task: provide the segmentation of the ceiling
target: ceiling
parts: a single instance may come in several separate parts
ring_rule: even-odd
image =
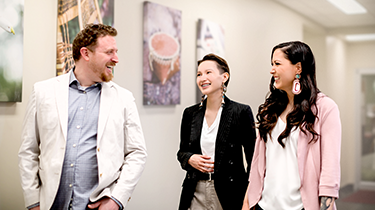
[[[297,12],[311,20],[319,24],[328,29],[347,27],[375,27],[375,0],[358,0],[356,1],[366,8],[367,12],[364,14],[348,15],[344,13],[326,0],[272,0]]]

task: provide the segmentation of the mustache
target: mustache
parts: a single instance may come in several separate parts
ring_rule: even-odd
[[[108,63],[107,62],[107,66],[111,66],[115,67],[116,65],[116,63],[112,62]]]

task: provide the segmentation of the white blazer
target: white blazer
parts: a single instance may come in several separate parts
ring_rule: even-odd
[[[40,201],[40,209],[50,209],[53,203],[58,190],[64,159],[67,135],[68,117],[68,98],[70,73],[43,81],[35,84],[29,100],[23,125],[22,138],[22,143],[19,150],[19,167],[26,208]],[[99,184],[90,197],[90,201],[95,201],[105,196],[116,198],[125,207],[143,171],[147,155],[143,133],[138,113],[132,93],[112,82],[104,82],[102,86],[98,124],[97,143],[97,151]]]

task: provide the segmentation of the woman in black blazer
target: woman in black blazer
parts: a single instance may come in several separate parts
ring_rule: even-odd
[[[254,149],[256,133],[255,135],[254,120],[250,106],[242,104],[232,101],[224,95],[229,81],[229,68],[226,61],[217,55],[211,54],[207,54],[202,60],[198,61],[197,84],[203,95],[201,103],[189,107],[184,110],[181,126],[181,139],[180,146],[177,156],[182,168],[187,171],[181,195],[179,209],[184,210],[207,209],[211,208],[217,210],[232,210],[241,209],[248,184],[249,171]],[[243,150],[245,154],[247,166],[246,170],[244,165]]]

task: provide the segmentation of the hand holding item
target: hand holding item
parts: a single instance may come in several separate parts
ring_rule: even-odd
[[[211,159],[211,157],[203,155],[199,155],[195,154],[196,155],[192,155],[188,161],[189,164],[198,170],[204,173],[210,173],[214,171],[214,162],[209,160]]]

